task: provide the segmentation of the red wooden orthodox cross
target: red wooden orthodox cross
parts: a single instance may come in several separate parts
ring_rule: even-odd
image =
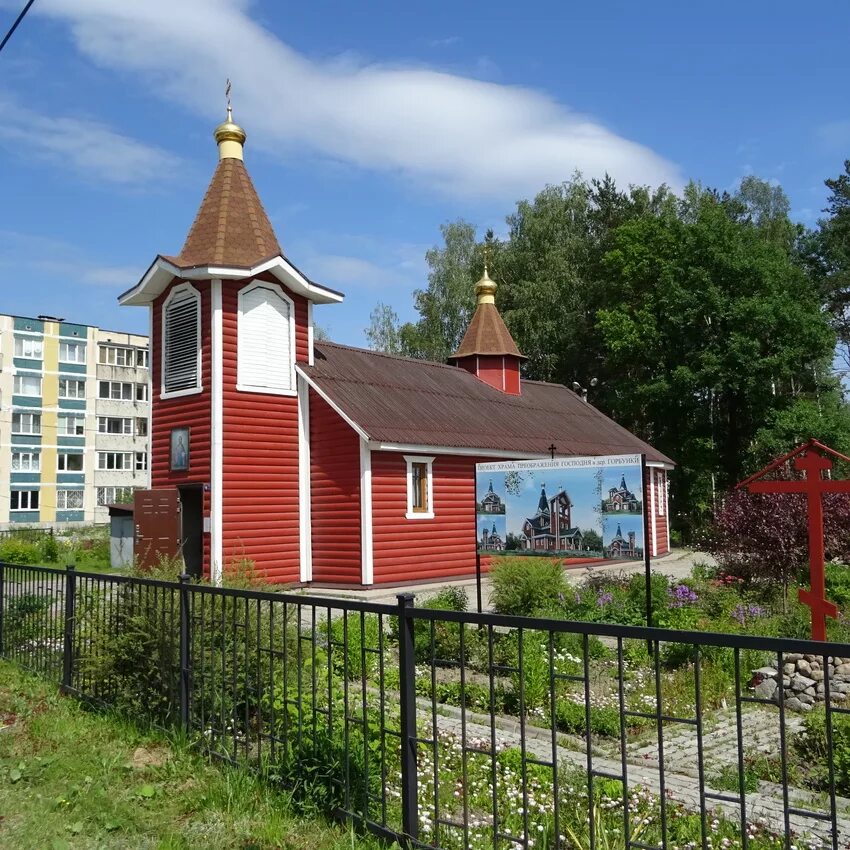
[[[810,580],[810,589],[799,589],[799,601],[811,608],[812,638],[822,641],[826,639],[826,616],[836,618],[838,613],[837,607],[826,598],[824,555],[822,494],[838,492],[850,493],[850,480],[832,480],[823,478],[823,473],[832,469],[832,461],[828,455],[847,461],[849,458],[815,440],[811,440],[774,461],[764,469],[737,485],[755,493],[805,493],[807,497]],[[763,480],[763,476],[793,459],[794,469],[806,475],[802,480]]]

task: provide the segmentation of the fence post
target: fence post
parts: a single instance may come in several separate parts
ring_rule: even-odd
[[[76,602],[76,574],[74,565],[70,564],[66,566],[65,580],[63,656],[63,667],[62,680],[60,689],[62,693],[68,693],[72,690],[73,660],[73,644]]]
[[[0,656],[5,656],[4,630],[5,623],[4,620],[5,596],[5,564],[0,561]]]
[[[418,840],[419,831],[418,816],[417,735],[416,719],[414,619],[407,614],[414,604],[414,594],[398,594],[400,694],[401,772],[402,831],[413,840]]]
[[[190,608],[189,591],[190,575],[183,573],[179,577],[179,654],[180,676],[179,684],[180,724],[182,730],[188,733],[190,717]]]

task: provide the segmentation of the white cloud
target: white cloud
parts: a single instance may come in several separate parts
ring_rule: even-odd
[[[32,272],[51,279],[72,281],[76,284],[81,284],[97,287],[111,287],[118,293],[139,281],[139,267],[98,263],[92,260],[78,247],[66,241],[40,235],[0,229],[0,269],[8,268],[26,275]]]
[[[425,68],[365,63],[350,53],[329,61],[315,61],[298,52],[250,18],[247,0],[45,0],[33,9],[69,24],[79,50],[106,68],[142,73],[155,90],[213,120],[218,117],[222,83],[228,75],[234,81],[235,116],[246,126],[251,143],[282,155],[317,154],[364,168],[399,174],[422,185],[457,196],[490,197],[512,200],[539,190],[545,183],[566,180],[577,168],[589,177],[611,172],[621,183],[682,184],[678,168],[646,147],[619,136],[594,119],[574,112],[545,94],[517,86],[501,85]]]
[[[117,132],[100,122],[80,117],[47,116],[27,108],[7,97],[0,97],[0,113],[7,117],[0,124],[0,147],[16,155],[44,160],[73,171],[87,179],[127,186],[141,186],[158,183],[175,175],[180,161],[167,151],[146,144]]]

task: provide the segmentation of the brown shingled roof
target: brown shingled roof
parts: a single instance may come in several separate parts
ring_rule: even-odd
[[[220,265],[249,268],[282,253],[276,236],[243,162],[230,157],[220,160],[180,254],[165,259],[182,268],[212,265]]]
[[[299,364],[320,389],[373,440],[388,443],[515,452],[519,455],[530,454],[548,455],[550,445],[554,443],[557,454],[574,456],[646,452],[648,460],[673,464],[670,459],[610,419],[563,385],[523,380],[521,395],[509,395],[498,391],[465,370],[448,365],[399,357],[322,341],[315,344],[315,365]]]
[[[474,355],[511,355],[525,359],[520,353],[512,337],[495,305],[490,303],[479,303],[474,315],[457,351],[452,355],[451,359]]]

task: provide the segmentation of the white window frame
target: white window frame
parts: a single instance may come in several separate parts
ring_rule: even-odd
[[[145,369],[149,368],[149,350],[145,348],[137,348],[135,351],[135,367]]]
[[[173,287],[163,304],[161,311],[160,361],[160,378],[161,386],[160,397],[165,399],[191,395],[203,392],[202,365],[202,342],[201,325],[202,301],[200,291],[187,281]],[[165,341],[166,337],[166,317],[170,303],[179,295],[185,292],[190,292],[196,303],[197,344],[196,363],[196,387],[175,391],[166,391],[165,385],[166,363]]]
[[[57,420],[58,436],[85,436],[85,418],[83,414],[75,415],[66,415],[60,414]],[[69,423],[73,423],[73,425],[69,431]]]
[[[84,455],[80,452],[65,452],[61,451],[57,453],[57,471],[60,472],[83,473],[84,469]],[[69,469],[67,466],[67,457],[80,457],[80,469]]]
[[[658,516],[665,516],[665,506],[666,502],[665,493],[665,476],[662,471],[656,470],[656,496],[658,503]]]
[[[134,425],[134,435],[138,437],[145,437],[149,436],[149,419],[146,417],[136,417]]]
[[[82,364],[86,364],[86,343],[79,341],[60,341],[59,346],[59,362],[65,363]],[[71,351],[76,352],[74,357],[68,356]]]
[[[19,503],[18,507],[12,507],[10,497],[10,512],[21,511],[35,511],[39,510],[40,500],[40,492],[38,488],[22,490],[16,488],[11,491],[13,495],[17,491]],[[27,506],[22,506],[21,502],[23,494],[27,494]],[[36,505],[32,505],[33,496],[35,496]]]
[[[11,472],[40,472],[40,453],[31,451],[13,451],[11,459]],[[26,457],[26,464],[23,462]],[[16,467],[16,457],[18,465]]]
[[[12,434],[41,436],[42,432],[41,425],[41,414],[28,411],[14,411],[12,415]],[[21,420],[25,417],[30,417],[30,430],[21,430]],[[15,417],[20,417],[18,426],[18,430],[15,430]],[[35,426],[37,421],[37,431]]]
[[[136,488],[131,487],[117,486],[101,486],[96,488],[96,505],[101,506],[118,502],[120,496],[128,496],[132,494]],[[106,498],[111,495],[111,498]]]
[[[85,493],[84,489],[74,489],[62,488],[56,490],[56,510],[84,510],[84,503]],[[79,505],[68,505],[68,494],[78,494],[79,501]]]
[[[433,469],[434,456],[404,455],[406,466],[407,509],[406,518],[410,520],[425,520],[434,518]],[[413,505],[414,498],[413,481],[413,464],[425,464],[427,468],[427,478],[426,491],[427,503],[426,510],[414,510]]]
[[[102,415],[98,417],[98,433],[101,434],[115,436],[133,436],[133,417],[109,416]],[[121,422],[121,430],[117,431],[109,430],[109,424],[110,420],[115,420]]]
[[[137,451],[135,454],[135,471],[147,471],[148,467],[148,459],[146,451]]]
[[[97,454],[97,469],[100,471],[133,471],[134,467],[134,461],[133,452],[115,451],[99,451]],[[114,456],[117,462],[118,457],[122,457],[121,465],[108,466],[107,456]]]
[[[39,337],[20,336],[16,335],[14,339],[14,356],[20,358],[34,360],[43,360],[43,338]],[[31,347],[30,353],[26,353],[25,349],[29,346]]]
[[[86,398],[86,388],[84,379],[61,377],[58,382],[58,398],[63,399],[73,399],[77,400]],[[72,394],[68,394],[68,390],[70,385],[74,385],[76,391]]]
[[[100,380],[98,383],[98,398],[103,400],[122,401],[132,402],[135,398],[134,383],[126,381],[120,381]],[[117,398],[112,395],[112,390],[114,386],[118,386],[122,387],[120,396]],[[104,397],[101,393],[103,385],[107,385],[108,389],[108,395]],[[125,398],[123,395],[123,387],[129,387],[129,395]]]
[[[297,396],[297,391],[295,372],[296,349],[295,318],[295,303],[279,285],[265,281],[256,281],[239,291],[237,298],[238,306],[237,341],[237,391],[287,396]],[[244,332],[243,311],[243,304],[244,296],[256,289],[260,288],[268,290],[279,297],[289,305],[289,341],[290,361],[288,365],[289,375],[289,388],[279,388],[248,384],[242,381],[240,366],[240,354],[242,347],[242,336]]]
[[[15,374],[13,381],[13,394],[22,397],[40,397],[42,394],[43,380],[40,376],[27,374]],[[24,380],[32,380],[37,382],[38,388],[36,392],[22,392],[21,385]]]

